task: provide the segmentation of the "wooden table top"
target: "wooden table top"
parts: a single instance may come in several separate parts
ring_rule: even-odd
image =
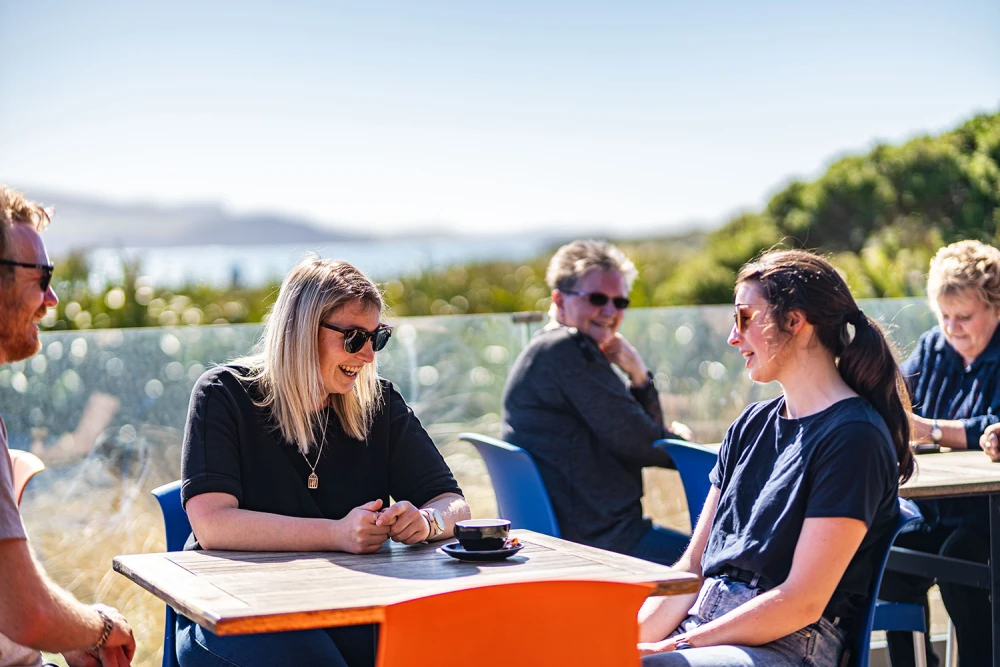
[[[697,592],[700,586],[699,578],[657,564],[524,530],[513,531],[525,547],[509,560],[484,563],[460,562],[437,550],[444,542],[427,545],[404,546],[389,542],[376,554],[356,555],[338,552],[283,553],[265,552],[195,551],[118,556],[114,560],[114,569],[162,599],[189,618],[218,635],[268,631],[306,629],[382,622],[386,605],[431,595],[486,585],[543,580],[590,580],[656,584],[652,596]]]
[[[909,481],[900,488],[899,495],[910,499],[976,495],[1000,493],[1000,463],[993,463],[983,452],[976,450],[919,455],[915,456],[916,471]]]

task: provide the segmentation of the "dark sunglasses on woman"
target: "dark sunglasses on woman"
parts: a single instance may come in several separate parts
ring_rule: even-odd
[[[609,295],[599,292],[589,292],[591,293],[567,290],[560,290],[564,293],[583,297],[587,298],[591,305],[598,307],[602,307],[607,304],[610,299],[614,306],[617,310],[625,310],[630,304],[630,300],[626,297],[610,297]]]
[[[345,329],[321,321],[320,326],[341,333],[344,337],[344,347],[346,352],[353,354],[360,351],[368,340],[372,340],[373,351],[377,352],[383,349],[387,343],[391,335],[393,327],[386,325],[381,325],[373,331],[358,328],[352,329]]]
[[[40,282],[40,288],[42,292],[46,292],[50,284],[54,269],[54,265],[49,265],[25,263],[9,260],[1,259],[0,264],[5,265],[32,269],[36,269],[42,271]]]
[[[747,304],[735,304],[734,322],[738,331],[742,334],[746,333],[750,323],[759,311],[753,311],[750,307],[758,306],[756,307],[766,309],[767,305]]]

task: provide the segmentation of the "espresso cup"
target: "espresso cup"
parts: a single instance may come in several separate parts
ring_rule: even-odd
[[[503,548],[509,533],[510,521],[503,519],[470,519],[456,522],[454,530],[455,536],[466,551],[485,551],[498,550]]]

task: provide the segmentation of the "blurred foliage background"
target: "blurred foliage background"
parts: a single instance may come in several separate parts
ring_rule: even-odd
[[[948,133],[914,139],[900,146],[880,145],[863,155],[849,155],[834,162],[821,177],[811,182],[793,181],[772,197],[763,210],[740,214],[717,230],[650,239],[617,241],[641,271],[631,297],[636,307],[728,303],[738,268],[763,250],[774,247],[799,247],[825,252],[844,273],[857,298],[922,296],[929,259],[939,247],[960,239],[977,239],[996,245],[1000,237],[1000,113],[978,115]],[[62,301],[43,323],[52,329],[76,329],[260,322],[277,294],[277,284],[254,288],[221,289],[196,284],[166,287],[153,285],[141,276],[141,266],[125,265],[123,284],[92,286],[85,253],[60,259],[53,282]],[[551,253],[523,263],[497,262],[464,265],[400,277],[385,284],[386,298],[395,316],[407,316],[547,310],[550,297],[543,275]]]

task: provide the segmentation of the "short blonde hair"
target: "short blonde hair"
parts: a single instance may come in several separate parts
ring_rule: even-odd
[[[333,409],[347,435],[358,440],[365,440],[382,399],[375,363],[363,365],[352,393],[326,395],[319,363],[318,344],[320,325],[331,313],[353,303],[382,314],[383,308],[382,296],[376,285],[362,272],[346,262],[310,257],[296,265],[283,281],[278,296],[267,317],[263,334],[252,356],[232,361],[251,370],[241,379],[259,382],[264,397],[260,404],[270,409],[284,439],[295,444],[304,455],[319,445],[323,437],[326,419],[323,408],[328,406]]]
[[[51,212],[35,202],[27,200],[21,192],[0,183],[0,258],[7,259],[13,259],[8,256],[11,243],[11,231],[14,224],[27,224],[32,226],[36,232],[42,232],[51,221]],[[14,268],[9,266],[1,266],[0,275],[7,276]]]
[[[994,247],[975,240],[967,240],[954,243],[940,249],[931,260],[927,288],[930,304],[933,310],[937,310],[937,298],[942,295],[952,295],[965,291],[972,291],[982,302],[995,310],[1000,309],[1000,251]]]
[[[634,264],[620,249],[607,241],[589,239],[574,241],[559,248],[551,259],[546,272],[546,280],[551,290],[573,290],[583,277],[594,270],[615,271],[621,274],[629,291],[638,273]]]

